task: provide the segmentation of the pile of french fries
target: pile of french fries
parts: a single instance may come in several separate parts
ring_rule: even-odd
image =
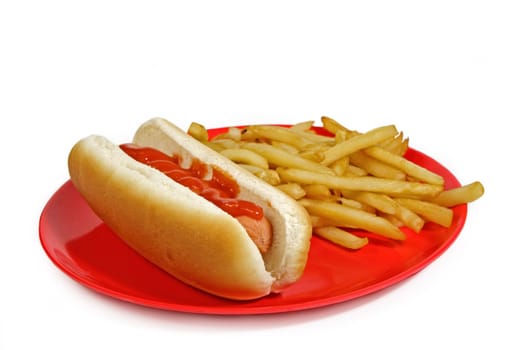
[[[206,145],[292,197],[305,207],[311,216],[314,234],[349,249],[359,249],[368,244],[370,233],[401,242],[407,237],[400,227],[406,227],[418,233],[428,221],[450,228],[453,218],[453,206],[474,201],[483,195],[484,190],[481,182],[474,182],[457,188],[444,190],[444,178],[403,157],[408,148],[408,139],[393,125],[382,126],[363,133],[347,128],[332,118],[321,117],[322,127],[314,127],[314,121],[306,121],[289,126],[255,125],[244,127],[233,127],[210,140],[207,129],[202,124],[192,123],[188,130],[189,134]]]

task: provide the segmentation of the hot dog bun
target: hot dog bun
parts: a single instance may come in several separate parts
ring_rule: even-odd
[[[153,147],[167,154],[177,154],[186,162],[196,158],[205,163],[216,166],[236,180],[240,187],[239,198],[252,201],[263,207],[266,216],[273,228],[273,241],[269,251],[262,255],[239,222],[210,202],[156,170],[131,158],[116,145],[104,137],[94,135],[86,137],[75,144],[69,155],[68,164],[72,182],[96,214],[124,241],[148,260],[185,283],[212,294],[232,299],[247,300],[261,297],[279,291],[299,279],[306,264],[311,235],[310,219],[305,210],[292,199],[192,138],[180,129],[163,119],[155,118],[143,124],[135,134],[134,143],[144,146]]]

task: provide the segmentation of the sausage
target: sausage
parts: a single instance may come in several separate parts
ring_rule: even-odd
[[[245,229],[252,240],[254,242],[261,253],[266,253],[270,249],[272,242],[272,227],[268,219],[264,217],[258,220],[247,216],[240,216],[236,218],[241,224]]]

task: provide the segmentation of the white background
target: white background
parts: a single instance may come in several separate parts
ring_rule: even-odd
[[[0,100],[2,168],[0,266],[0,349],[48,348],[53,349],[216,347],[233,349],[321,347],[429,349],[480,347],[523,350],[524,276],[523,174],[518,167],[523,158],[522,130],[517,124],[525,115],[525,13],[517,1],[285,1],[88,1],[1,1],[0,6]],[[410,137],[411,146],[428,154],[452,170],[462,183],[480,180],[486,187],[485,197],[469,206],[467,222],[457,241],[439,259],[417,275],[387,290],[350,302],[315,310],[270,316],[224,317],[167,312],[117,301],[84,288],[57,269],[46,256],[38,239],[38,218],[49,197],[67,180],[66,157],[75,140],[92,133],[104,134],[116,142],[129,141],[138,124],[154,116],[166,117],[184,128],[194,119],[210,127],[226,125],[317,120],[326,114],[361,132],[393,122]]]

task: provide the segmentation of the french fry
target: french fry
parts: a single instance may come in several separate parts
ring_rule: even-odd
[[[391,139],[388,139],[378,144],[380,147],[394,154],[401,156],[403,156],[408,148],[408,142],[409,142],[408,138],[405,139],[402,131],[400,131],[400,133],[395,137]]]
[[[285,167],[290,167],[294,168],[305,169],[319,173],[330,174],[334,172],[329,168],[313,161],[308,160],[296,155],[290,154],[283,150],[268,144],[247,142],[240,144],[242,148],[251,150],[259,154],[267,159],[269,163],[273,164],[274,166]]]
[[[363,151],[358,151],[353,153],[348,156],[350,163],[364,170],[368,173],[372,175],[377,177],[390,179],[401,180],[406,180],[406,174],[400,170],[393,167],[365,154]]]
[[[303,137],[298,133],[292,131],[287,128],[283,128],[278,126],[266,125],[256,125],[248,127],[248,130],[252,132],[260,137],[265,138],[269,140],[277,141],[289,144],[300,149],[308,145],[313,143],[313,142]]]
[[[386,195],[378,193],[343,191],[343,194],[347,197],[349,197],[375,208],[382,213],[394,217],[408,227],[417,233],[421,230],[425,222],[422,218],[390,197]]]
[[[401,170],[406,174],[415,179],[417,179],[430,184],[443,185],[444,181],[443,177],[428,170],[402,157],[392,153],[380,147],[375,146],[367,148],[364,152],[368,155],[373,157],[387,164],[395,167]]]
[[[236,165],[238,165],[246,170],[247,170],[253,174],[257,175],[262,172],[266,170],[266,169],[258,167],[258,166],[251,165],[247,164],[239,163]]]
[[[314,228],[314,233],[321,237],[338,245],[350,249],[359,249],[365,246],[368,242],[368,238],[364,237],[360,237],[353,234],[337,227],[331,226],[325,227],[318,227]]]
[[[347,140],[337,144],[325,152],[324,153],[325,157],[321,164],[328,165],[340,158],[344,157],[352,153],[365,148],[370,147],[390,137],[393,137],[399,133],[394,125],[388,125],[371,130],[366,133],[353,136],[348,139]]]
[[[379,212],[379,214],[378,215],[384,218],[389,221],[395,226],[400,227],[404,226],[404,224],[400,219],[393,215]]]
[[[335,140],[336,144],[342,143],[343,142],[349,138],[353,136],[358,135],[358,133],[353,133],[343,130],[337,130],[335,134]]]
[[[215,151],[219,153],[227,148],[219,143],[210,141],[202,141],[203,144]]]
[[[314,185],[308,185],[302,186],[305,192],[305,196],[309,198],[316,199],[324,199],[329,200],[332,196],[332,194],[328,186],[324,185],[312,184]]]
[[[206,142],[209,140],[208,133],[207,129],[201,124],[194,122],[192,122],[189,127],[187,133],[194,138],[201,142]]]
[[[309,141],[313,142],[315,144],[328,144],[332,145],[336,142],[335,141],[334,137],[332,137],[321,135],[303,130],[292,129],[288,129],[293,133],[296,134],[302,138]]]
[[[484,186],[479,182],[477,181],[457,188],[446,190],[440,193],[436,198],[432,199],[432,202],[440,205],[446,207],[453,207],[462,204],[469,203],[476,200],[481,197],[484,193]]]
[[[281,180],[276,170],[271,169],[266,169],[258,167],[253,165],[245,164],[237,164],[263,180],[268,183],[275,186],[281,184]]]
[[[286,184],[282,184],[275,186],[279,189],[290,196],[291,197],[297,200],[306,196],[306,191],[299,185],[295,183],[288,183]]]
[[[306,170],[293,168],[278,168],[277,170],[282,180],[291,182],[295,182],[306,185],[324,185],[330,188],[343,190],[362,191],[377,192],[390,195],[403,196],[414,196],[420,198],[432,198],[438,195],[442,190],[442,186],[412,182],[378,178],[369,176],[355,177],[340,177],[329,174],[322,174]]]
[[[229,139],[235,141],[240,141],[242,136],[243,130],[240,128],[235,127],[232,127],[228,128],[227,132],[216,136],[213,140]]]
[[[257,166],[257,167],[265,169],[269,169],[269,165],[267,159],[257,153],[247,149],[242,149],[238,148],[234,149],[232,148],[230,149],[226,149],[219,152],[221,154],[235,162],[240,163]]]
[[[344,173],[343,176],[364,176],[368,175],[367,171],[357,166],[350,164],[348,164]]]
[[[365,203],[352,199],[344,197],[339,197],[334,199],[334,202],[336,202],[350,207],[368,212],[374,214],[376,213],[376,209],[373,207]]]
[[[253,130],[248,127],[245,128],[241,130],[241,141],[248,142],[263,142],[267,140],[262,140]]]
[[[301,152],[300,151],[298,148],[291,145],[287,143],[275,141],[271,141],[271,145],[284,151],[290,154],[294,154],[297,155]]]
[[[234,140],[233,139],[225,138],[218,139],[214,138],[214,139],[204,144],[210,145],[211,144],[217,147],[221,147],[223,149],[233,149],[240,148],[240,144]]]
[[[356,209],[336,203],[310,199],[302,199],[298,201],[313,215],[323,217],[337,224],[334,226],[345,227],[355,227],[387,237],[396,240],[403,240],[406,238],[404,233],[398,228],[385,219],[365,211]]]
[[[347,128],[332,118],[326,116],[322,116],[321,119],[322,124],[324,129],[335,135],[339,131],[343,131],[345,135],[346,134],[352,135],[357,133]]]
[[[305,151],[321,152],[323,153],[331,147],[332,146],[328,143],[314,143],[312,144],[306,145],[305,147],[300,149],[300,151]]]
[[[451,226],[453,217],[453,212],[450,208],[443,207],[434,203],[419,200],[415,199],[405,198],[396,198],[395,200],[402,205],[407,208],[411,210],[420,216],[427,221],[431,221],[440,225],[447,228]]]
[[[318,163],[324,158],[323,153],[316,150],[306,150],[298,153],[299,156],[305,159]]]
[[[291,126],[290,127],[291,130],[303,131],[307,131],[311,129],[313,126],[315,122],[316,121],[311,120],[309,121],[305,121],[297,123]]]
[[[342,176],[347,172],[349,165],[349,160],[348,156],[339,159],[333,163],[330,167],[334,172],[336,176]]]
[[[384,213],[393,214],[397,213],[397,207],[400,206],[396,202],[386,195],[381,193],[365,192],[355,192],[347,191],[346,193],[347,197],[349,197],[357,201],[371,206]]]
[[[269,169],[262,172],[258,175],[261,179],[270,184],[275,186],[281,184],[281,182],[280,177],[276,171],[272,169]]]
[[[399,205],[396,209],[396,212],[392,215],[397,218],[407,227],[413,230],[414,232],[419,233],[425,224],[425,220],[418,215],[413,211],[403,205]]]
[[[312,225],[313,228],[333,226],[335,227],[339,224],[338,223],[325,217],[322,217],[315,215],[310,214]],[[345,228],[350,229],[354,229],[358,230],[360,228],[356,227],[352,227],[350,226],[352,225],[346,224]]]

